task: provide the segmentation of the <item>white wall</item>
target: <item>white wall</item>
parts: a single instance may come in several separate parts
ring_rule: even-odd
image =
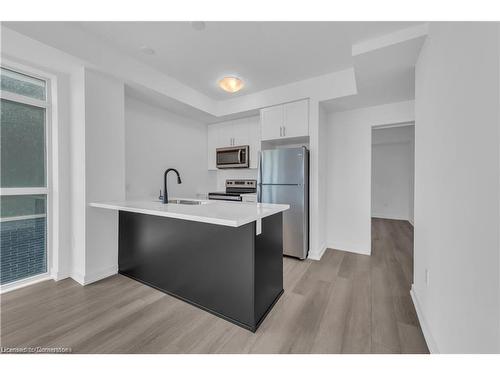
[[[348,251],[364,254],[371,254],[371,134],[373,126],[410,122],[414,121],[414,101],[407,101],[358,109],[350,111],[331,113],[328,116],[327,145],[327,192],[326,235],[328,247]]]
[[[326,235],[327,227],[327,205],[325,204],[327,201],[327,179],[325,175],[327,170],[328,150],[328,114],[324,107],[319,103],[318,124],[318,154],[319,152],[318,169],[320,174],[318,184],[318,218],[319,216],[318,225],[318,246],[316,250],[321,252],[315,257],[319,259],[327,247],[327,239]],[[314,258],[314,253],[311,258]]]
[[[319,200],[320,194],[320,146],[319,148],[320,137],[319,133],[320,127],[319,115],[320,106],[318,100],[311,98],[309,100],[309,212],[309,253],[308,257],[312,259],[320,259],[324,250],[322,246],[323,241],[320,237],[320,227],[321,215],[320,210],[321,204]]]
[[[72,278],[83,284],[85,275],[85,255],[86,237],[85,233],[86,227],[85,170],[85,69],[81,67],[71,75],[71,112],[70,135],[69,143],[70,145],[70,181],[71,193],[69,217],[71,225],[71,270],[70,274]]]
[[[416,68],[415,174],[415,253],[413,294],[428,344],[433,352],[452,353],[485,353],[500,352],[499,316],[499,113],[499,48],[497,23],[431,23],[428,37],[421,52]],[[430,274],[426,284],[426,269]]]
[[[127,199],[145,198],[156,199],[159,195],[159,190],[163,188],[163,175],[165,170],[170,167],[178,169],[183,183],[178,185],[174,174],[169,174],[168,191],[170,197],[179,197],[194,198],[199,194],[203,194],[216,188],[216,176],[207,170],[207,125],[196,121],[179,116],[159,107],[153,106],[126,96],[125,106],[126,162],[126,193]]]
[[[85,274],[82,282],[86,284],[116,273],[118,269],[118,216],[117,212],[89,207],[89,203],[101,201],[125,200],[125,138],[124,115],[124,84],[116,79],[94,71],[85,69],[85,183],[86,221]]]
[[[378,129],[373,129],[372,136],[372,162],[371,211],[372,217],[405,220],[413,222],[413,193],[414,157],[413,153],[414,131],[414,126],[403,126]]]

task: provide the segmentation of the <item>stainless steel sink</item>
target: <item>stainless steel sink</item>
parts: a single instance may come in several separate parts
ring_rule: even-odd
[[[171,204],[176,204],[193,205],[199,205],[204,203],[206,202],[200,201],[190,200],[172,199],[173,200],[168,200],[168,203]]]

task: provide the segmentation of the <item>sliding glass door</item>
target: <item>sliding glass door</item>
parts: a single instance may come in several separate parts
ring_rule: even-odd
[[[49,105],[47,83],[45,79],[9,68],[2,67],[0,76],[1,116],[0,141],[1,145],[0,160],[0,232],[1,240],[0,265],[0,284],[4,286],[13,283],[17,283],[48,273],[48,243],[47,239],[49,190],[48,179],[48,141],[49,119],[48,115]]]

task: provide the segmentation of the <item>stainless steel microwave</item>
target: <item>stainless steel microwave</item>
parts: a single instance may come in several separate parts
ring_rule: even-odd
[[[228,168],[249,168],[249,148],[248,144],[243,146],[239,146],[220,148],[216,148],[216,164],[217,168],[221,169]]]

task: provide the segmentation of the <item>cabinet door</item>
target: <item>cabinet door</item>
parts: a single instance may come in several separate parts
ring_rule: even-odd
[[[261,149],[260,128],[260,120],[258,116],[251,118],[249,125],[249,136],[250,142],[249,140],[250,152],[250,168],[258,168],[258,159],[259,153]]]
[[[309,106],[308,100],[299,101],[285,104],[284,107],[284,133],[283,137],[289,138],[290,137],[296,137],[305,136],[309,135]]]
[[[218,146],[218,132],[219,130],[218,125],[208,125],[207,143],[208,169],[211,170],[216,170],[216,149]]]
[[[258,162],[258,153],[260,150],[260,122],[258,116],[254,116],[234,121],[233,131],[235,146],[239,146],[248,145],[250,152],[250,163],[249,168],[257,168]]]
[[[238,141],[237,145],[249,145],[249,155],[250,161],[249,168],[258,168],[258,154],[260,150],[260,120],[258,116],[253,116],[239,121],[241,121],[235,129],[235,137]]]
[[[265,108],[261,110],[261,140],[268,140],[277,139],[281,137],[281,127],[283,126],[284,120],[283,105]]]
[[[218,148],[223,147],[229,147],[233,146],[234,133],[233,124],[234,126],[233,121],[228,121],[230,122],[226,122],[217,124],[218,130],[218,137],[217,146]]]
[[[249,145],[250,141],[249,136],[249,126],[250,124],[248,118],[243,119],[235,120],[232,128],[233,132],[232,133],[234,142],[234,146]]]

